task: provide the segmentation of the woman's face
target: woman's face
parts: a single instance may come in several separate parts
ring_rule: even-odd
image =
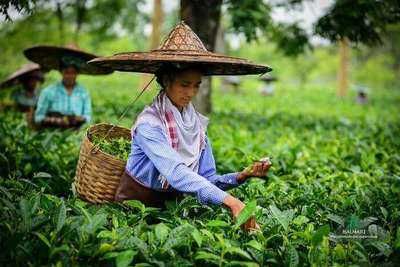
[[[78,73],[78,72],[75,67],[69,66],[71,67],[64,68],[61,72],[64,85],[68,87],[71,87],[75,85],[76,80]]]
[[[177,74],[175,78],[172,82],[166,83],[166,93],[171,101],[180,111],[189,104],[192,99],[197,93],[199,89],[201,82],[202,74],[200,71],[188,69]]]

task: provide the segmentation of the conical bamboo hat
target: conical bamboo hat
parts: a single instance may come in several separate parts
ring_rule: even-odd
[[[108,69],[100,68],[102,67],[87,64],[87,61],[91,60],[97,57],[96,55],[86,52],[80,49],[75,45],[70,44],[64,47],[60,46],[41,45],[28,48],[24,50],[25,56],[32,61],[37,63],[47,69],[60,70],[61,65],[63,60],[66,58],[73,61],[80,66],[78,66],[80,74],[96,75],[109,74],[113,72],[112,70]]]
[[[4,81],[0,83],[0,88],[6,88],[18,84],[23,77],[29,76],[33,76],[42,81],[43,79],[43,74],[40,65],[39,65],[35,63],[29,63],[25,64],[19,69],[6,78]]]
[[[165,63],[176,63],[183,67],[193,65],[199,66],[203,71],[204,75],[233,75],[260,74],[272,71],[271,67],[255,64],[245,59],[233,57],[215,53],[208,51],[198,36],[193,32],[191,28],[182,21],[172,30],[166,39],[159,48],[148,52],[135,52],[119,53],[112,56],[96,58],[90,61],[88,64],[121,71],[149,73],[156,73]]]

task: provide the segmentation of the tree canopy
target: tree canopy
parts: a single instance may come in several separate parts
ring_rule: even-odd
[[[377,0],[336,0],[326,13],[318,19],[311,34],[306,32],[300,22],[285,23],[274,21],[271,15],[275,8],[285,7],[288,11],[300,8],[302,4],[312,0],[292,0],[268,1],[249,0],[245,1],[235,0],[225,0],[224,4],[228,13],[231,29],[238,33],[243,33],[247,41],[257,40],[260,36],[265,36],[276,44],[286,55],[298,55],[310,47],[310,35],[315,34],[334,42],[345,37],[352,42],[370,45],[380,44],[387,33],[388,26],[400,22],[400,2],[396,0],[381,1]],[[136,16],[141,15],[147,23],[150,19],[140,11],[138,7],[144,0],[117,0],[113,1],[101,0],[88,1],[84,0],[47,1],[41,0],[25,0],[21,1],[5,0],[0,2],[0,12],[7,20],[11,19],[10,10],[14,9],[21,14],[29,14],[48,11],[57,14],[58,19],[75,25],[75,35],[82,30],[93,33],[102,38],[112,37],[119,32],[126,30],[131,32],[138,23]]]

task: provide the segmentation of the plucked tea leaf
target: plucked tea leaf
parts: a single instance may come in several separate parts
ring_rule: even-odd
[[[257,203],[256,200],[253,200],[246,204],[245,208],[240,212],[236,219],[235,227],[238,227],[245,223],[245,222],[253,216],[256,210]]]

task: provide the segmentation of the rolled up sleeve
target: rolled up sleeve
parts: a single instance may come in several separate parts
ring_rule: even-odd
[[[228,194],[219,188],[204,177],[194,172],[183,163],[183,159],[181,157],[169,144],[166,136],[159,127],[153,127],[145,123],[138,126],[135,133],[134,138],[137,143],[146,155],[152,162],[156,168],[167,180],[170,185],[177,190],[183,192],[195,194],[199,202],[205,204],[209,203],[216,204],[222,204],[224,199]]]

